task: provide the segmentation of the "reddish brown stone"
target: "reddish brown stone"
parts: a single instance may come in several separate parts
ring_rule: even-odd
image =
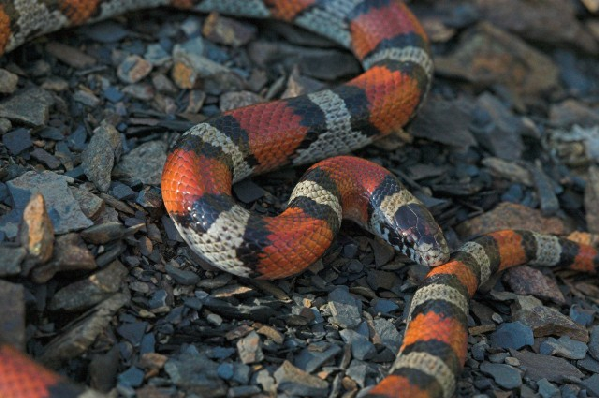
[[[545,277],[539,269],[525,266],[508,269],[504,276],[514,293],[522,295],[534,295],[541,298],[549,299],[558,304],[565,304],[566,300],[559,289],[555,280]]]
[[[254,37],[256,30],[253,26],[239,22],[233,19],[221,16],[216,13],[212,13],[206,18],[203,30],[204,36],[210,40],[217,43],[226,45],[237,46],[245,45]]]
[[[559,45],[578,48],[592,54],[596,54],[599,49],[597,44],[576,17],[577,11],[573,2],[559,0],[530,1],[514,0],[476,0],[476,5],[482,16],[496,26],[514,33],[528,41],[544,43],[554,46]]]
[[[494,209],[460,224],[456,227],[456,231],[461,237],[466,237],[488,233],[499,230],[508,229],[522,229],[550,235],[566,235],[572,231],[572,227],[566,222],[556,217],[542,217],[540,210],[531,208],[516,204],[508,203],[501,203]]]
[[[513,321],[518,321],[532,328],[535,337],[554,336],[567,336],[572,339],[587,342],[589,341],[589,336],[587,331],[584,327],[573,322],[572,320],[555,309],[543,306],[538,306],[532,308],[515,311],[513,315]]]
[[[46,210],[44,196],[39,192],[32,195],[28,204],[24,210],[22,223],[20,227],[20,244],[29,252],[25,260],[26,266],[33,267],[33,266],[46,263],[52,256],[54,245],[54,228],[52,223]]]
[[[440,57],[435,60],[437,72],[442,75],[462,77],[479,86],[488,87],[497,84],[504,84],[517,93],[523,95],[534,95],[551,90],[557,85],[557,78],[558,70],[551,59],[529,46],[519,38],[507,32],[501,30],[488,23],[481,23],[478,28],[470,31],[464,38],[454,53],[446,57]]]

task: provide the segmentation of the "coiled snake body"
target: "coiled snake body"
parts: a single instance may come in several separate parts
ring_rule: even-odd
[[[529,262],[593,272],[599,263],[599,256],[592,248],[562,239],[523,231],[500,231],[468,242],[450,257],[443,234],[426,208],[408,192],[392,174],[377,165],[351,156],[340,156],[400,129],[415,113],[430,87],[433,67],[424,30],[400,0],[129,0],[125,1],[75,0],[11,0],[0,2],[0,54],[14,48],[35,35],[137,9],[165,5],[199,11],[282,19],[323,35],[348,48],[362,63],[366,72],[338,87],[295,98],[235,109],[196,126],[182,136],[170,154],[164,168],[161,186],[164,204],[186,242],[209,263],[240,276],[267,279],[282,278],[300,272],[320,257],[334,239],[343,217],[355,221],[419,263],[435,267],[412,299],[404,340],[391,374],[367,393],[371,397],[450,397],[466,358],[468,301],[479,285],[506,268]],[[234,202],[231,191],[232,184],[252,174],[263,173],[288,164],[312,163],[326,158],[312,167],[296,186],[285,211],[275,218],[257,216]],[[4,397],[60,397],[94,393],[77,390],[49,371],[45,371],[7,345],[0,345],[0,395]]]

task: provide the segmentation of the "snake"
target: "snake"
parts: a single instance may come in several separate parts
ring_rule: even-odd
[[[428,40],[420,22],[401,0],[5,0],[0,3],[0,56],[39,35],[67,27],[85,24],[142,8],[173,6],[183,10],[282,20],[319,34],[352,51],[365,71],[342,85],[292,98],[252,105],[227,111],[196,125],[181,136],[170,151],[163,170],[161,188],[164,205],[184,241],[206,262],[239,277],[272,280],[297,275],[319,259],[332,243],[344,219],[355,222],[419,264],[432,268],[412,297],[403,341],[389,375],[362,395],[366,397],[451,397],[466,360],[468,301],[481,285],[509,267],[525,264],[562,267],[593,274],[599,265],[599,253],[592,247],[562,238],[529,231],[504,230],[473,238],[451,254],[441,229],[425,206],[409,192],[393,174],[377,164],[347,154],[382,137],[398,132],[415,116],[431,86],[434,69]],[[83,386],[75,385],[26,356],[8,343],[0,343],[0,397],[95,397],[99,394]],[[313,164],[294,187],[285,210],[273,218],[258,214],[237,203],[232,193],[233,184],[250,176],[266,173],[286,165]]]

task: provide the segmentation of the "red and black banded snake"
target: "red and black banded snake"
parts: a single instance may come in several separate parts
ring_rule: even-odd
[[[186,242],[209,263],[242,277],[276,279],[299,273],[319,258],[330,245],[340,226],[342,218],[353,220],[420,264],[435,266],[412,298],[404,339],[391,373],[366,394],[370,397],[451,397],[456,380],[466,361],[468,301],[480,284],[509,267],[527,263],[563,267],[593,273],[599,264],[599,255],[594,249],[564,239],[523,231],[500,231],[471,240],[451,255],[438,225],[425,207],[408,192],[392,174],[378,165],[350,156],[340,156],[400,129],[415,115],[432,82],[433,66],[427,40],[421,25],[400,0],[133,0],[123,1],[82,0],[7,0],[0,2],[0,55],[40,34],[142,8],[170,5],[189,10],[285,20],[320,34],[350,49],[364,67],[365,72],[339,87],[284,100],[235,109],[193,127],[179,139],[164,168],[161,186],[164,204]],[[235,203],[231,191],[233,182],[291,164],[320,162],[312,166],[295,188],[285,212],[276,217],[260,217]],[[0,346],[0,395],[4,397],[42,397],[93,396],[94,392],[78,389],[5,344]]]

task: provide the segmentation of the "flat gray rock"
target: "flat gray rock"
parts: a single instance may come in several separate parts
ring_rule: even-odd
[[[15,210],[21,214],[33,193],[38,192],[43,193],[47,211],[52,222],[56,234],[63,234],[88,227],[94,224],[85,215],[69,189],[67,183],[70,179],[50,171],[45,171],[41,173],[30,171],[17,178],[7,182],[7,186],[15,204]],[[0,229],[9,226],[0,221]],[[16,224],[21,221],[19,216]],[[11,223],[15,223],[14,219]]]
[[[135,148],[123,157],[117,165],[115,169],[115,173],[126,176],[130,178],[134,178],[145,184],[152,185],[159,185],[161,180],[162,170],[166,159],[167,145],[159,141],[150,141]]]
[[[346,286],[341,286],[331,292],[328,297],[329,305],[332,315],[332,323],[345,328],[352,328],[358,326],[362,320],[360,311],[361,309],[361,302],[351,295]]]
[[[41,89],[35,88],[21,91],[7,101],[0,104],[0,118],[4,118],[31,126],[36,127],[44,126],[47,122],[49,118],[49,109],[54,103],[54,99],[49,93]]]
[[[116,161],[119,157],[122,151],[122,144],[120,135],[112,125],[103,122],[100,127],[96,128],[90,140],[88,145],[82,153],[82,166],[85,173],[89,180],[93,182],[97,189],[102,192],[107,192],[110,187],[112,170]]]

